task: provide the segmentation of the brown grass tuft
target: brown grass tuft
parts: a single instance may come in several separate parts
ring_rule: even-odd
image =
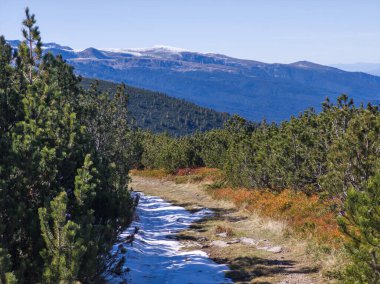
[[[227,237],[229,237],[233,236],[233,232],[232,228],[227,226],[221,225],[217,225],[214,230],[215,234],[226,233]]]

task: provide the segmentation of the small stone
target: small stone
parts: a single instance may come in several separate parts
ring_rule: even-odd
[[[227,237],[227,233],[225,232],[221,233],[215,235],[219,237],[226,238]]]
[[[240,242],[240,239],[233,239],[227,242],[229,244],[235,244]]]
[[[226,247],[228,246],[227,242],[218,240],[214,241],[212,241],[211,244],[213,246],[222,247]]]
[[[205,242],[209,240],[205,237],[201,237],[196,240],[199,242]]]
[[[271,248],[267,246],[257,246],[259,247],[255,247],[259,250],[263,250],[267,251]]]
[[[247,244],[250,245],[256,245],[257,243],[257,241],[251,238],[243,237],[239,239],[241,243]]]
[[[204,208],[197,205],[194,205],[192,208],[192,209],[197,210],[201,210]]]
[[[283,247],[277,246],[273,247],[270,248],[266,250],[273,253],[281,253],[283,249],[281,248]]]

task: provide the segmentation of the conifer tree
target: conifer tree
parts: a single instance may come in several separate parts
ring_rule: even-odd
[[[133,204],[128,191],[128,160],[133,146],[126,109],[126,96],[122,97],[123,90],[116,98],[110,98],[107,93],[87,92],[78,87],[80,79],[75,76],[72,68],[59,56],[48,54],[41,57],[41,40],[35,18],[27,9],[23,32],[25,40],[13,55],[4,38],[0,36],[0,249],[0,284],[14,281],[16,276],[19,283],[71,283],[77,280],[85,283],[101,281],[103,272],[109,259],[109,250],[120,232],[131,220]],[[98,118],[95,125],[92,118]]]
[[[12,84],[13,75],[12,72],[11,62],[13,58],[12,53],[12,49],[6,42],[4,37],[0,36],[0,96],[0,137],[5,134],[5,132],[9,130],[9,127],[13,126],[18,116],[19,111],[17,108],[19,107],[18,100],[19,97],[16,93]]]
[[[335,137],[331,143],[330,149],[327,155],[327,171],[325,175],[321,177],[324,188],[329,191],[331,195],[340,197],[343,202],[347,195],[348,189],[352,187],[357,191],[361,191],[368,181],[369,178],[375,174],[375,166],[380,156],[380,116],[378,111],[373,112],[370,110],[362,108],[355,110],[355,116],[348,121],[344,123],[344,130],[339,136]]]
[[[62,192],[52,200],[47,208],[41,208],[38,210],[40,221],[42,235],[44,239],[46,248],[41,252],[45,262],[44,275],[43,273],[45,283],[72,283],[77,280],[77,276],[79,272],[81,261],[86,249],[84,241],[79,235],[80,226],[69,219],[68,202],[67,194]]]
[[[380,175],[379,173],[370,179],[367,186],[360,192],[353,188],[349,189],[345,205],[345,210],[344,214],[340,219],[340,224],[344,232],[349,236],[350,240],[346,247],[352,257],[353,263],[347,268],[345,281],[348,283],[380,283]]]
[[[37,70],[33,69],[38,65],[38,60],[42,59],[41,58],[42,52],[42,45],[40,33],[38,26],[35,25],[36,23],[35,15],[30,13],[28,6],[25,11],[26,18],[22,21],[23,27],[22,32],[24,40],[19,47],[19,52],[22,62],[24,66],[25,77],[28,79],[30,84],[32,84],[35,71]]]

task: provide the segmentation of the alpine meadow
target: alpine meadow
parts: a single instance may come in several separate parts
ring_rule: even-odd
[[[380,77],[358,72],[349,72],[304,61],[288,64],[268,64],[251,60],[236,59],[216,53],[199,53],[163,46],[147,49],[123,49],[89,48],[81,50],[42,41],[48,8],[37,5],[42,22],[26,7],[19,40],[5,37],[10,30],[0,28],[0,284],[27,283],[135,283],[140,284],[183,283],[380,283],[380,88]],[[180,9],[169,0],[143,6],[148,16],[156,6],[157,27],[148,26],[153,38],[163,37],[164,15]],[[228,40],[239,39],[240,32],[226,29],[223,39],[229,49],[239,51]],[[215,15],[205,21],[200,10],[196,18],[207,26],[214,19],[217,26],[230,20]],[[300,14],[284,22],[301,34],[300,23],[306,19]],[[173,19],[169,17],[171,39],[187,41],[176,33]],[[296,36],[284,39],[283,54],[291,54],[284,41],[301,42]],[[108,7],[101,21],[117,21],[108,15],[115,7]],[[93,3],[91,12],[103,11],[105,4]],[[278,11],[259,0],[255,5],[263,9]],[[233,10],[252,5],[239,0]],[[291,8],[309,4],[287,0]],[[200,39],[187,36],[199,44],[204,33],[199,31]],[[142,22],[136,34],[148,27]],[[96,31],[96,38],[110,36]],[[76,23],[81,31],[85,18]],[[143,7],[133,2],[131,10]],[[228,2],[221,1],[219,13]],[[331,11],[341,8],[331,3]],[[310,51],[311,56],[325,54]],[[72,34],[73,42],[81,40]],[[271,0],[272,5],[283,5]]]

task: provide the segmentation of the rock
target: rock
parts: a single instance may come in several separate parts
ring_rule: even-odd
[[[281,253],[283,251],[282,247],[278,246],[274,246],[276,247],[272,247],[268,249],[266,250],[273,253]]]
[[[228,246],[227,242],[218,240],[214,241],[212,241],[211,244],[212,246],[221,247],[226,247]]]
[[[229,244],[235,244],[240,242],[240,239],[233,239],[227,242]]]
[[[204,208],[197,205],[195,205],[191,208],[194,210],[200,210],[204,209]]]
[[[257,247],[257,249],[262,250],[263,250],[274,253],[281,253],[283,249],[281,248],[283,247],[277,246],[272,247],[268,246],[264,246],[262,247]]]
[[[254,239],[245,237],[242,237],[238,240],[242,243],[250,245],[256,245],[258,242],[255,240]]]
[[[259,250],[263,250],[268,251],[269,248],[270,250],[270,247],[266,246],[257,246],[256,248]]]
[[[204,237],[201,237],[196,240],[199,242],[204,242],[208,241],[208,238]]]
[[[225,232],[221,233],[215,235],[219,237],[226,238],[227,237],[227,233]]]

